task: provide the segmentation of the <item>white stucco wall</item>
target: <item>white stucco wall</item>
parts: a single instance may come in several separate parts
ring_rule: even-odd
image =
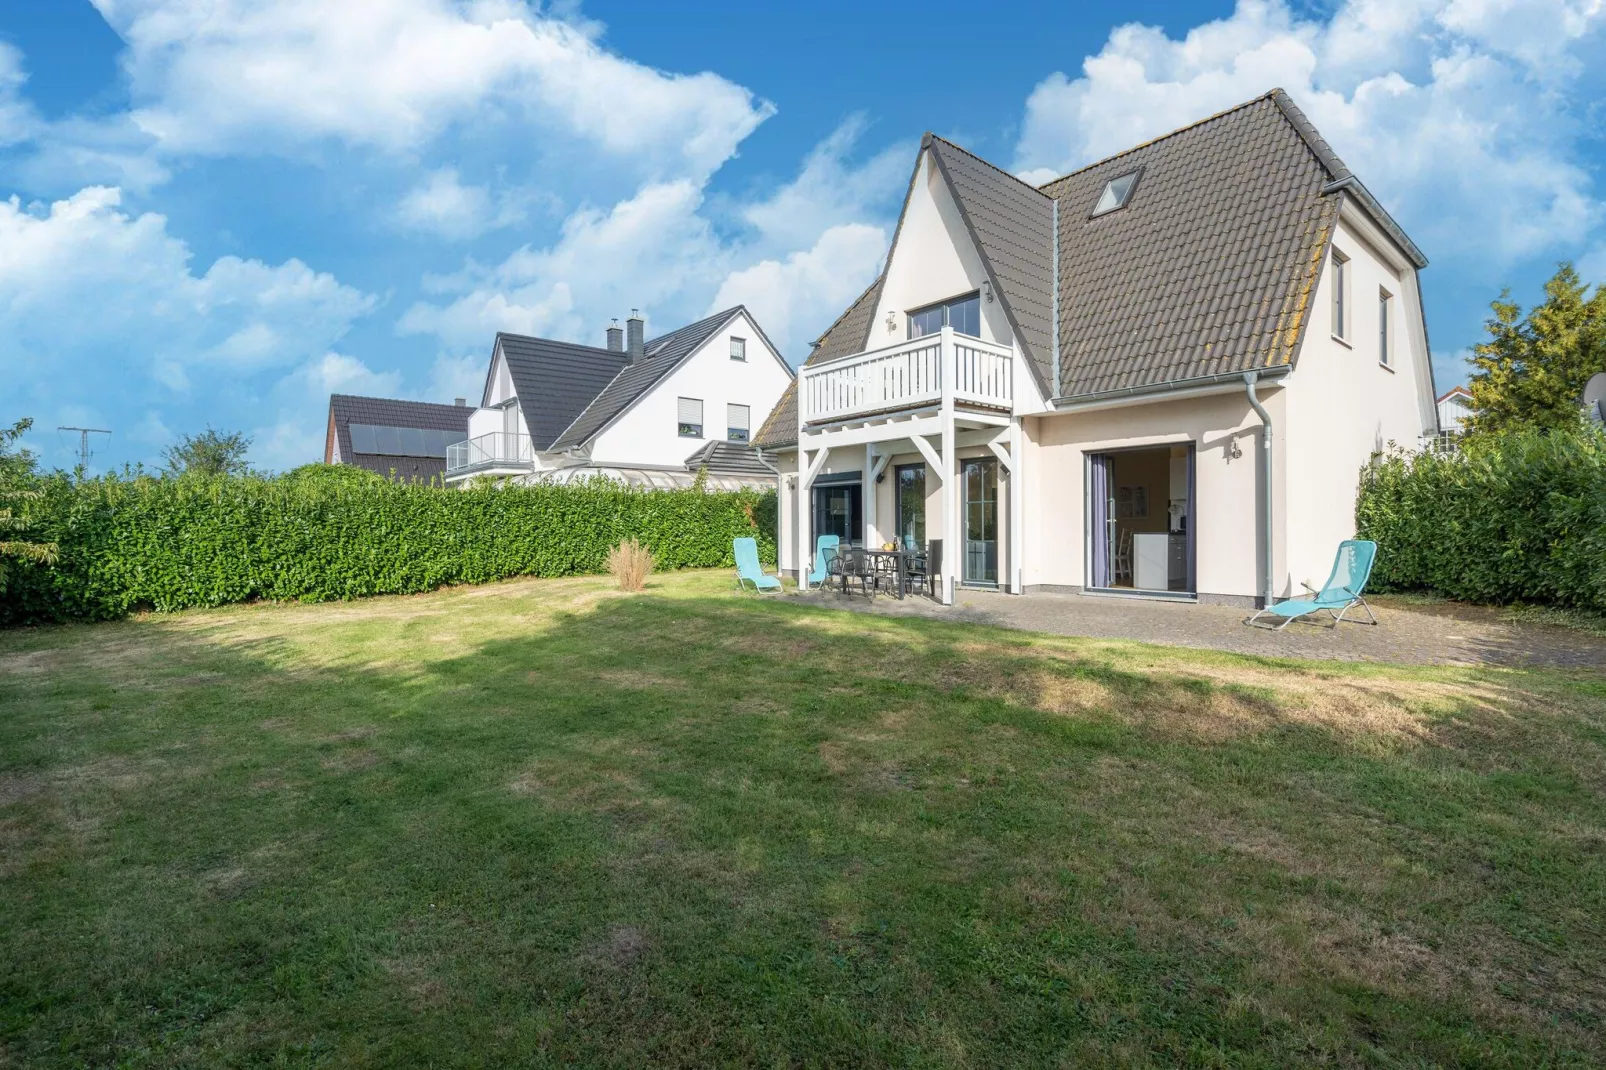
[[[1028,492],[1025,502],[1025,584],[1080,588],[1086,584],[1086,453],[1192,442],[1196,451],[1196,517],[1189,522],[1195,525],[1196,585],[1201,597],[1253,598],[1261,590],[1260,423],[1240,387],[1227,392],[1188,399],[1027,418],[1025,452]],[[1283,390],[1262,387],[1261,398],[1275,422],[1282,422]],[[1278,457],[1273,483],[1280,483],[1284,462]],[[1231,456],[1234,442],[1241,456]]]
[[[1437,421],[1430,367],[1414,272],[1400,254],[1343,220],[1333,236],[1333,246],[1347,257],[1352,299],[1346,340],[1334,338],[1333,261],[1329,255],[1313,299],[1309,319],[1293,373],[1287,379],[1287,415],[1276,436],[1291,473],[1286,489],[1286,553],[1292,590],[1284,593],[1301,594],[1300,581],[1319,586],[1327,578],[1338,543],[1355,535],[1354,512],[1359,472],[1373,454],[1394,444],[1408,450],[1418,449],[1422,434],[1432,434]],[[1391,364],[1379,364],[1379,288],[1392,294]]]
[[[778,354],[769,348],[751,320],[744,313],[706,343],[703,347],[594,439],[590,453],[592,463],[654,465],[678,465],[710,441],[727,438],[727,403],[750,406],[750,432],[755,434],[791,382],[791,373]],[[678,435],[677,398],[697,398],[703,401],[703,438],[691,438]],[[746,361],[735,361],[729,356],[732,336],[746,339]]]
[[[971,240],[958,208],[927,153],[923,155],[891,256],[866,348],[878,349],[907,339],[907,311],[980,290],[987,276],[983,263]],[[982,300],[982,338],[1007,345],[1013,342],[1008,320],[996,298],[992,303]],[[887,330],[888,313],[893,315],[893,330]]]

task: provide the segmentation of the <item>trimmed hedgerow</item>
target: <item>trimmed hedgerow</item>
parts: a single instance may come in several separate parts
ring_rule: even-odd
[[[1359,534],[1380,544],[1373,582],[1385,589],[1426,589],[1462,601],[1500,604],[1516,602],[1546,603],[1606,611],[1606,436],[1588,430],[1514,433],[1471,442],[1460,454],[1390,454],[1377,458],[1363,471],[1356,513]]]
[[[733,566],[732,538],[754,535],[766,560],[775,560],[776,509],[774,492],[634,489],[604,478],[563,485],[508,486],[482,485],[460,490],[392,483],[337,470],[272,478],[103,478],[76,483],[65,477],[44,478],[30,510],[35,533],[61,545],[57,566],[18,568],[0,599],[0,623],[109,619],[146,606],[162,611],[263,599],[313,602],[422,591],[449,584],[482,582],[512,576],[559,576],[604,572],[609,549],[630,537],[650,549],[660,569]]]

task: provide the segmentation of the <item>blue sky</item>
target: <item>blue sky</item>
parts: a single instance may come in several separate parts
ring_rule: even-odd
[[[1282,85],[1431,257],[1423,287],[1440,388],[1464,378],[1462,358],[1503,285],[1528,301],[1562,258],[1606,282],[1606,4],[1601,0],[1351,0],[1334,4],[1134,2],[1098,16],[1070,4],[695,4],[571,3],[539,7],[516,0],[284,0],[13,0],[0,7],[0,419],[36,418],[29,442],[51,464],[70,464],[76,437],[56,433],[59,423],[112,428],[90,467],[157,461],[164,444],[209,425],[251,434],[257,464],[280,469],[321,457],[327,394],[336,391],[441,400],[477,394],[496,329],[598,342],[609,319],[641,306],[652,334],[738,300],[749,304],[793,361],[876,272],[921,134],[929,128],[1026,177],[1047,178]]]

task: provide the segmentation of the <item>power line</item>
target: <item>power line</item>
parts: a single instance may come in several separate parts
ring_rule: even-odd
[[[79,459],[79,465],[86,468],[92,455],[89,443],[89,435],[97,433],[109,436],[112,432],[107,429],[101,429],[67,426],[58,426],[57,431],[71,431],[78,432],[80,436]]]

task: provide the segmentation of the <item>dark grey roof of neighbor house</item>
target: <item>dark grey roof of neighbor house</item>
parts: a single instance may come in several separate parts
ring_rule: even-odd
[[[644,357],[622,367],[614,377],[591,396],[588,402],[548,447],[537,445],[537,449],[563,450],[582,446],[677,367],[734,318],[746,311],[744,306],[735,306],[646,342],[644,346]]]
[[[863,351],[867,348],[873,318],[884,276],[876,279],[838,318],[814,344],[805,365]],[[797,438],[797,382],[795,377],[753,439],[754,446],[769,447],[794,444]]]
[[[954,196],[1027,357],[1045,385],[1053,385],[1054,252],[1043,221],[1058,205],[1059,397],[1168,385],[1205,376],[1289,365],[1295,358],[1343,199],[1352,198],[1418,269],[1427,265],[1423,254],[1331,149],[1285,92],[1278,90],[1034,188],[935,135],[923,140]],[[879,278],[822,337],[808,363],[865,349],[880,287]],[[753,439],[771,448],[796,443],[795,383]],[[1107,181],[1136,170],[1141,174],[1126,206],[1093,218],[1090,214]]]
[[[499,332],[495,344],[504,356],[535,450],[548,450],[556,438],[577,419],[626,365],[626,354],[604,348]],[[490,385],[488,370],[486,394],[482,401],[488,400]]]
[[[356,453],[353,448],[350,431],[351,424],[459,432],[466,438],[471,407],[463,406],[336,394],[330,397],[330,419],[333,424],[342,462],[386,474],[393,469],[402,477],[427,479],[445,472],[445,458],[425,458]]]
[[[686,459],[686,468],[694,472],[705,467],[711,474],[725,474],[749,476],[775,476],[778,470],[763,458],[759,450],[750,445],[715,439],[699,449]]]

